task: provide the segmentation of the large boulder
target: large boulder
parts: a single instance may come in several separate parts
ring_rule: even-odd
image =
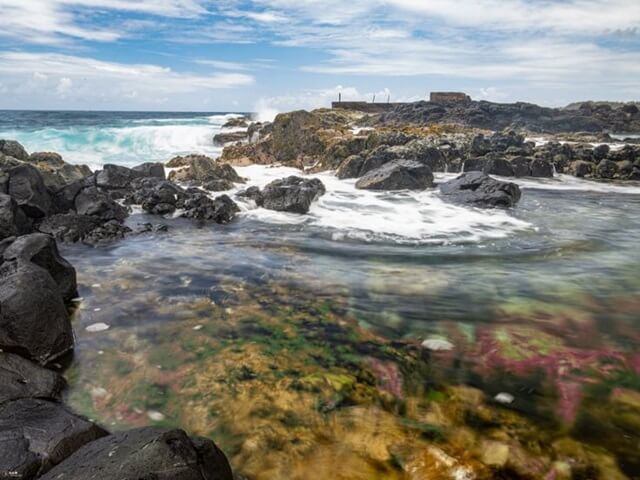
[[[532,177],[539,177],[550,178],[554,176],[554,170],[553,165],[549,162],[545,160],[536,158],[532,160],[530,164],[531,174]]]
[[[99,439],[79,449],[65,461],[52,469],[40,479],[45,480],[135,480],[233,480],[233,474],[226,458],[212,441],[202,438],[189,438],[184,431],[147,427],[113,434]]]
[[[58,403],[37,399],[21,399],[0,404],[0,475],[1,479],[17,478],[25,480],[36,478],[64,460],[84,445],[108,434],[105,430],[86,419],[75,415]]]
[[[159,178],[165,181],[166,177],[164,165],[160,162],[147,162],[142,164],[135,166],[132,170],[141,174],[142,177],[147,178],[149,177],[154,178]]]
[[[65,306],[64,296],[71,297],[72,283],[64,265],[56,265],[58,260],[50,248],[32,248],[31,242],[27,242],[23,251],[10,245],[4,250],[3,261],[0,265],[0,349],[20,354],[41,364],[46,364],[71,350],[73,346],[73,336],[69,315]],[[51,269],[59,280],[55,280],[47,268]],[[36,238],[34,244],[41,242]]]
[[[129,204],[137,204],[142,206],[143,210],[149,213],[159,215],[170,214],[174,212],[179,204],[182,197],[184,197],[184,190],[171,182],[152,177],[148,178],[138,179],[131,183],[132,193],[125,198],[125,202]]]
[[[23,164],[9,170],[9,178],[8,191],[9,195],[15,199],[26,215],[32,218],[42,218],[50,213],[52,206],[52,200],[50,194],[45,185],[42,176],[38,170],[31,165]]]
[[[91,170],[85,165],[78,165],[66,163],[59,154],[52,152],[37,152],[30,155],[27,162],[37,168],[42,176],[45,186],[54,192],[61,190],[68,184],[91,175]]]
[[[170,161],[183,166],[178,170],[172,171],[169,176],[169,180],[177,182],[187,182],[200,185],[209,182],[217,180],[226,180],[230,182],[242,183],[244,181],[230,165],[224,163],[220,163],[209,157],[202,155],[190,155],[186,157],[178,157]],[[177,158],[181,159],[179,162]]]
[[[143,172],[134,170],[123,166],[108,164],[104,166],[102,171],[97,172],[96,177],[96,186],[108,190],[126,189],[134,179],[139,178],[143,176]]]
[[[245,141],[249,139],[249,133],[245,130],[246,131],[226,132],[217,134],[213,137],[213,141],[214,145],[220,146],[224,146],[225,144],[241,142]]]
[[[20,235],[26,233],[30,230],[30,224],[26,216],[13,198],[6,194],[0,193],[0,240],[10,237]]]
[[[593,172],[594,166],[595,165],[591,162],[580,160],[578,160],[571,163],[569,167],[569,173],[577,177],[585,177],[591,175]]]
[[[406,160],[401,160],[388,163],[377,169],[369,172],[359,179],[356,184],[356,188],[360,189],[375,190],[423,190],[433,186],[433,175],[431,169],[426,165],[419,162]]]
[[[336,176],[341,179],[356,178],[360,176],[360,172],[364,163],[364,157],[359,154],[357,155],[352,155],[348,157],[341,163],[336,172]]]
[[[496,175],[501,176],[510,177],[515,175],[515,170],[513,164],[509,161],[503,158],[490,158],[486,163],[484,167],[484,173],[491,175]]]
[[[234,218],[239,209],[238,205],[226,195],[222,195],[214,199],[209,198],[206,194],[200,193],[190,195],[185,201],[183,206],[184,210],[182,216],[184,217],[202,221],[214,221],[215,223],[224,224],[231,222]]]
[[[16,141],[10,140],[0,140],[0,153],[19,160],[26,161],[29,157],[29,155],[22,145]]]
[[[10,353],[0,352],[0,387],[0,405],[9,401],[27,398],[37,398],[59,400],[66,383],[62,376],[55,372],[37,365],[19,356]]]
[[[321,181],[317,179],[304,179],[300,177],[291,176],[286,178],[273,181],[261,190],[257,203],[264,208],[272,210],[303,214],[308,212],[312,203],[326,192],[325,188]]]
[[[480,172],[466,172],[455,179],[444,183],[440,185],[440,189],[441,193],[445,199],[457,203],[467,204],[479,207],[509,207],[513,206],[520,200],[521,194],[519,187],[515,183],[498,181]]]
[[[600,178],[606,179],[610,179],[614,178],[618,171],[618,167],[617,163],[611,160],[605,159],[599,162],[597,166],[595,171]]]
[[[511,159],[510,161],[513,171],[513,172],[516,177],[524,177],[531,176],[530,159],[526,157],[518,156]]]
[[[85,215],[94,216],[102,220],[107,221],[113,220],[122,221],[126,218],[128,214],[127,209],[116,202],[105,193],[95,187],[89,187],[81,190],[75,197],[74,203],[76,212],[81,215]]]
[[[60,255],[55,241],[51,236],[40,233],[36,233],[19,237],[8,247],[4,250],[3,257],[5,261],[10,261],[29,262],[42,268],[48,272],[58,286],[59,291],[64,301],[69,302],[78,295],[77,291],[76,272],[73,266]]]

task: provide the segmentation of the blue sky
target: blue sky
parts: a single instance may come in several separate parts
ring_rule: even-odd
[[[387,98],[398,101],[423,99],[430,90],[464,90],[476,99],[507,101],[525,100],[547,105],[560,105],[583,99],[640,100],[640,0],[323,0],[0,0],[0,108],[250,111],[268,112],[325,106],[341,92],[345,99]]]

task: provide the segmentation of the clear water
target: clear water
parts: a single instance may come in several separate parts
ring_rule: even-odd
[[[434,193],[377,193],[357,191],[351,181],[339,181],[329,173],[319,175],[328,191],[306,217],[272,212],[242,202],[238,220],[229,225],[199,226],[181,219],[162,219],[135,213],[129,223],[167,223],[168,233],[137,236],[104,248],[68,246],[62,250],[78,270],[81,300],[74,321],[77,343],[68,401],[78,410],[114,428],[151,424],[179,426],[217,440],[239,472],[251,478],[561,478],[568,468],[576,478],[638,478],[640,432],[640,184],[603,184],[562,176],[547,180],[522,180],[523,200],[512,210],[484,210],[448,205]],[[127,164],[166,159],[187,151],[217,152],[208,142],[226,116],[114,114],[109,120],[67,119],[49,126],[41,119],[27,127],[0,123],[0,137],[18,138],[30,150],[62,150],[67,159],[91,158],[94,164],[111,161]],[[237,169],[252,186],[294,173],[292,169],[254,166]],[[432,352],[420,346],[426,338],[452,349]],[[96,324],[108,325],[108,330],[91,331]]]

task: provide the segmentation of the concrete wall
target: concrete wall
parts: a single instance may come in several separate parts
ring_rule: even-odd
[[[368,113],[378,113],[388,111],[401,104],[399,103],[371,103],[362,101],[352,102],[345,101],[341,102],[332,102],[332,109],[341,109],[357,111]]]

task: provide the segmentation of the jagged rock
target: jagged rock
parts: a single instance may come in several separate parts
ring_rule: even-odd
[[[88,215],[97,217],[105,221],[115,220],[122,221],[126,218],[128,214],[127,209],[114,201],[107,194],[102,192],[95,187],[89,187],[81,190],[76,196],[74,202],[76,212],[81,215]]]
[[[52,206],[52,202],[51,197],[45,185],[41,174],[36,168],[30,165],[25,164],[12,168],[9,172],[8,194],[14,198],[26,215],[32,218],[42,218],[50,213]]]
[[[223,224],[229,223],[235,218],[235,214],[239,211],[237,204],[226,195],[222,195],[213,200],[204,194],[192,194],[184,202],[184,210],[183,217],[204,221],[205,220]]]
[[[202,438],[189,438],[183,430],[167,430],[149,427],[112,434],[84,446],[59,465],[53,468],[40,479],[45,480],[113,480],[117,479],[198,480],[233,480],[233,474],[226,458],[212,441]]]
[[[17,355],[9,353],[0,352],[0,387],[0,405],[9,401],[27,398],[35,398],[59,400],[66,383],[63,377],[54,371],[41,367]],[[0,452],[3,451],[0,445]]]
[[[464,161],[463,166],[463,172],[484,172],[488,161],[488,159],[483,157],[472,157]]]
[[[549,178],[553,177],[554,173],[553,166],[550,162],[544,160],[538,159],[533,159],[530,164],[531,174],[532,177],[544,177]]]
[[[84,418],[75,415],[60,404],[40,399],[22,399],[0,404],[0,452],[0,478],[18,478],[27,480],[38,477],[71,455],[82,446],[108,434],[105,430]]]
[[[27,241],[24,253],[12,244],[5,248],[3,255],[3,262],[0,267],[0,349],[20,354],[41,364],[45,364],[65,353],[73,347],[73,338],[71,326],[63,295],[69,296],[76,278],[70,279],[68,270],[64,263],[57,265],[50,247],[45,247],[30,260],[30,242]],[[57,278],[58,283],[47,269],[49,267]],[[40,243],[36,233],[34,244]]]
[[[103,221],[97,217],[72,213],[66,214],[58,214],[47,217],[41,221],[36,225],[36,229],[40,232],[53,236],[56,240],[67,243],[74,243],[83,240],[88,234],[101,225]]]
[[[146,177],[159,178],[165,180],[166,178],[164,166],[161,162],[147,162],[140,165],[135,166],[132,170],[141,174],[142,177]]]
[[[116,220],[111,220],[102,224],[84,236],[83,242],[90,245],[96,245],[113,242],[124,238],[133,231],[130,228]]]
[[[503,158],[494,158],[487,161],[483,170],[486,174],[503,176],[510,177],[515,175],[515,170],[513,164],[509,161]]]
[[[203,188],[207,190],[216,192],[229,190],[234,188],[233,182],[223,179],[218,179],[220,180],[215,180],[208,182],[203,185]]]
[[[172,171],[169,176],[169,180],[177,182],[190,182],[198,184],[202,184],[216,180],[225,180],[236,183],[241,183],[244,181],[230,165],[218,162],[204,155],[191,155],[182,159],[186,159],[186,166],[179,170]]]
[[[237,193],[237,196],[243,198],[247,198],[256,202],[257,203],[260,201],[261,197],[261,193],[259,187],[255,186],[254,186],[247,188],[247,189]]]
[[[596,161],[600,161],[606,158],[610,151],[610,147],[606,144],[601,144],[603,145],[599,145],[593,149],[593,157]]]
[[[96,177],[96,185],[101,188],[109,190],[126,189],[134,179],[142,177],[144,175],[142,171],[138,171],[125,167],[117,165],[108,164],[104,166],[102,171],[97,172]]]
[[[400,190],[404,189],[415,190],[423,190],[433,186],[433,175],[430,168],[426,165],[420,162],[405,160],[401,160],[388,163],[377,169],[369,172],[359,179],[355,187],[359,189],[378,190]]]
[[[303,214],[308,212],[312,202],[324,194],[326,190],[321,181],[317,179],[305,179],[291,175],[290,177],[273,181],[262,189],[257,204],[265,208],[272,210]]]
[[[0,152],[5,155],[12,157],[19,160],[26,161],[29,157],[29,155],[22,145],[16,141],[10,140],[0,140]]]
[[[597,175],[601,178],[610,179],[614,178],[618,170],[618,166],[616,162],[610,160],[604,159],[597,165],[596,170]]]
[[[232,118],[227,121],[222,127],[223,128],[244,128],[248,127],[248,119],[245,117],[235,117],[237,118]]]
[[[340,165],[336,172],[336,176],[341,179],[355,178],[359,177],[362,167],[364,163],[364,158],[360,155],[353,155],[346,158]]]
[[[62,158],[58,153],[52,152],[35,152],[30,155],[27,160],[29,163],[36,164],[42,164],[47,165],[51,167],[62,167],[65,163]]]
[[[6,194],[0,193],[0,240],[10,237],[24,234],[29,232],[31,228],[28,219],[13,198]]]
[[[249,136],[248,131],[240,131],[236,132],[228,132],[216,134],[213,138],[214,145],[223,146],[226,144],[231,143],[242,142],[248,140]]]
[[[382,145],[391,146],[398,146],[405,145],[416,138],[401,131],[393,130],[387,130],[385,131],[375,131],[369,134],[366,141],[365,148],[370,150]]]
[[[617,171],[618,175],[622,178],[627,178],[633,173],[634,167],[633,162],[632,162],[628,160],[624,160],[626,161],[617,162]]]
[[[594,167],[593,163],[581,160],[571,162],[569,169],[570,173],[578,177],[583,177],[591,175]]]
[[[9,246],[4,250],[3,257],[5,261],[10,261],[29,262],[38,266],[46,270],[51,276],[57,285],[63,300],[67,302],[78,296],[77,289],[76,272],[73,266],[60,255],[55,241],[51,236],[40,233],[33,233],[35,234],[26,235],[19,237]]]
[[[513,169],[513,172],[516,177],[524,177],[531,176],[530,161],[528,158],[520,156],[520,157],[511,158],[510,162]]]
[[[509,207],[513,206],[520,200],[521,194],[519,187],[515,183],[498,181],[480,172],[467,172],[452,180],[440,185],[440,190],[445,199],[458,203],[462,203],[480,207]]]

